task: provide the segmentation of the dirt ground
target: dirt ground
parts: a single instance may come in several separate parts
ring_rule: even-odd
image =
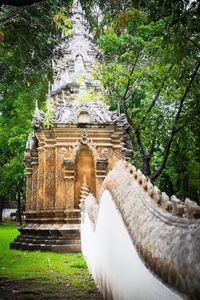
[[[76,299],[83,300],[103,300],[102,296],[98,290],[91,290],[86,296],[86,293],[83,286],[72,286],[68,283],[64,284],[57,284],[56,286],[46,283],[41,283],[31,279],[24,279],[12,280],[4,278],[0,278],[0,300],[41,300],[45,299],[48,300],[78,300]]]

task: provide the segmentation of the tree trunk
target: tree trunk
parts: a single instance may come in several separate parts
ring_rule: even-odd
[[[150,177],[151,173],[150,164],[150,160],[145,156],[146,157],[141,157],[143,166],[142,169],[143,173],[147,176]]]
[[[21,200],[22,184],[22,180],[21,178],[18,184],[17,191],[17,220],[20,224],[20,225],[22,224],[21,213]]]
[[[2,197],[0,197],[0,223],[2,223],[2,219],[4,204],[4,198]]]

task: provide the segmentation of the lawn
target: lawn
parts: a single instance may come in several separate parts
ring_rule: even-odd
[[[9,243],[19,234],[17,229],[11,222],[4,222],[0,227],[0,286],[5,290],[9,290],[10,286],[14,286],[17,285],[14,291],[17,289],[18,293],[14,298],[13,296],[9,299],[31,299],[35,298],[40,299],[102,299],[96,289],[95,285],[88,272],[86,264],[81,253],[75,254],[60,254],[56,253],[35,251],[35,252],[15,250],[9,250]]]

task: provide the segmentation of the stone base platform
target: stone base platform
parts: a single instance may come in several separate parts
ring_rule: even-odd
[[[81,252],[80,235],[80,224],[66,224],[62,226],[61,225],[56,228],[56,226],[47,224],[43,225],[39,224],[38,225],[34,224],[34,228],[26,225],[23,227],[19,228],[20,234],[10,245],[10,249],[14,249],[34,251],[34,250],[49,251],[60,253],[69,252]]]

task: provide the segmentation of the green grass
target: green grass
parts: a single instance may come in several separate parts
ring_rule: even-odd
[[[9,245],[19,233],[16,227],[12,223],[6,222],[0,225],[0,278],[15,279],[29,279],[50,284],[55,286],[55,288],[61,284],[67,284],[74,286],[80,286],[84,289],[85,293],[91,293],[95,290],[95,286],[88,273],[86,264],[81,253],[75,254],[68,253],[64,254],[52,253],[53,252],[27,251],[13,250],[9,249]]]

